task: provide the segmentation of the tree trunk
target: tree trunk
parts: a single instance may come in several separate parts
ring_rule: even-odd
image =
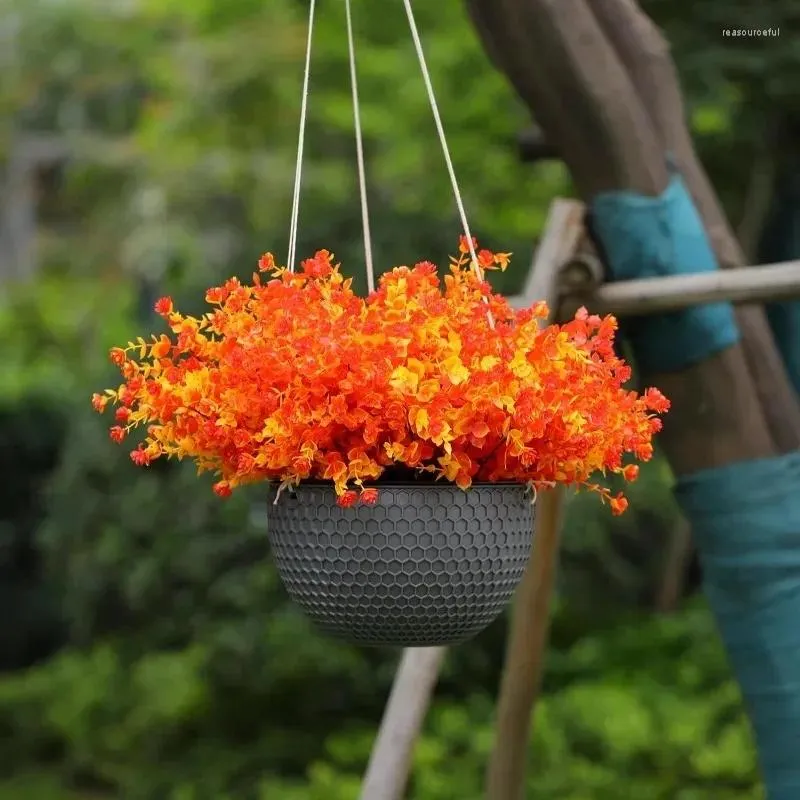
[[[742,266],[746,263],[744,253],[726,218],[711,184],[698,159],[686,121],[677,70],[669,52],[669,45],[655,25],[633,0],[594,0],[592,7],[604,32],[631,76],[638,95],[655,127],[665,151],[673,155],[697,206],[720,264],[723,268]],[[800,448],[800,403],[790,382],[764,313],[760,307],[750,306],[736,309],[737,323],[742,333],[744,355],[774,441],[781,453]]]
[[[508,78],[542,130],[545,139],[555,145],[587,203],[602,191],[627,190],[651,196],[659,195],[668,185],[667,153],[672,153],[692,194],[721,266],[741,265],[744,258],[696,155],[686,125],[676,71],[663,37],[632,0],[497,0],[467,0],[468,8],[489,57]],[[642,376],[647,383],[658,386],[674,403],[659,440],[676,474],[681,475],[733,463],[767,457],[800,447],[800,409],[761,309],[750,307],[736,313],[743,341],[681,371]],[[492,783],[501,766],[512,735],[527,729],[535,692],[518,691],[507,681],[501,691],[495,748],[489,771],[490,800],[521,800],[525,773],[517,766],[510,781]],[[504,669],[514,674],[522,662],[518,653]]]
[[[669,149],[676,155],[722,264],[742,264],[741,253],[706,177],[698,163],[686,127],[674,68],[665,43],[647,17],[629,0],[598,0],[590,7],[586,0],[468,0],[468,7],[490,57],[507,76],[530,109],[548,140],[557,144],[579,190],[587,201],[601,191],[627,189],[654,196],[666,187],[668,176],[663,154]],[[679,373],[645,376],[674,400],[661,441],[678,474],[734,461],[763,457],[800,447],[800,411],[761,309],[741,309],[738,316],[743,343]],[[607,30],[626,27],[612,42]],[[656,98],[648,109],[640,97]]]

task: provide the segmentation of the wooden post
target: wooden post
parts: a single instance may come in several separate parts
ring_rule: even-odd
[[[445,648],[406,649],[399,666],[363,782],[360,800],[401,800],[407,784],[414,744],[419,734],[445,654]],[[559,270],[573,255],[583,233],[584,208],[580,202],[557,199],[552,204],[543,235],[535,255],[526,292],[533,293],[536,299],[546,300],[554,311],[557,306],[557,291]],[[546,639],[548,619],[547,608],[555,565],[558,530],[552,535],[545,530],[538,545],[534,544],[535,571],[529,567],[517,594],[532,598],[545,609],[528,622],[527,613],[518,615],[517,628],[522,627],[515,640]],[[528,673],[535,678],[538,671],[534,668]],[[516,727],[517,722],[509,719],[509,725]],[[516,711],[510,708],[510,717]]]
[[[692,551],[691,527],[685,519],[681,518],[669,535],[665,550],[660,583],[655,593],[654,604],[656,611],[663,614],[675,611],[682,598],[687,569]]]
[[[37,270],[35,247],[37,227],[37,207],[34,187],[35,183],[34,163],[29,159],[23,147],[18,146],[11,149],[8,160],[7,175],[4,185],[0,186],[0,283],[29,281],[34,278]]]
[[[563,489],[558,488],[541,494],[537,501],[535,529],[532,557],[515,598],[498,701],[495,741],[487,773],[487,800],[518,800],[522,795],[527,758],[528,737],[534,705],[541,684],[549,630],[550,608],[557,568]],[[538,249],[524,295],[548,302],[552,318],[558,311],[558,289],[560,272],[574,257],[583,236],[584,207],[577,201],[556,200],[551,207],[544,235]]]
[[[408,649],[404,650],[362,785],[360,800],[401,800],[405,792],[411,765],[414,744],[419,735],[446,651],[444,647]]]
[[[540,691],[548,640],[550,612],[557,568],[564,489],[557,488],[540,494],[537,503],[533,557],[515,599],[497,707],[496,734],[486,780],[486,800],[523,800],[530,728],[536,699]]]

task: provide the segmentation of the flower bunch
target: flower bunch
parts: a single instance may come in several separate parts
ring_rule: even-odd
[[[627,453],[644,462],[652,456],[652,439],[670,402],[655,388],[640,394],[623,388],[631,369],[613,353],[616,319],[590,315],[582,308],[566,325],[543,325],[549,313],[544,302],[518,312],[491,290],[482,270],[505,269],[510,254],[477,250],[479,270],[472,269],[465,238],[442,281],[430,262],[396,268],[381,277],[378,289],[366,298],[357,296],[326,249],[302,263],[298,274],[276,266],[272,255],[262,256],[251,286],[233,278],[205,293],[212,310],[199,318],[179,314],[168,296],[155,303],[172,334],[133,341],[109,354],[125,378],[120,388],[93,395],[93,408],[102,412],[109,403],[117,407],[110,438],[119,443],[137,426],[146,426],[146,438],[130,455],[135,464],[145,466],[161,456],[194,459],[199,472],[213,471],[218,477],[213,490],[224,497],[237,485],[266,480],[292,485],[309,478],[332,481],[341,505],[376,502],[375,480],[405,470],[445,479],[466,490],[474,481],[514,481],[541,487],[558,483],[582,485],[599,492],[615,513],[623,513],[628,501],[591,481],[596,472],[620,473],[628,482],[637,478],[638,466],[622,462]]]

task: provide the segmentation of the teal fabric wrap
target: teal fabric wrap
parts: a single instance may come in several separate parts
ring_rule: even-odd
[[[800,258],[800,174],[789,172],[779,180],[772,206],[760,243],[758,256],[761,263],[774,263],[793,260]],[[766,312],[773,333],[795,390],[800,394],[800,301],[767,304]]]
[[[601,193],[591,202],[591,227],[605,257],[613,280],[617,281],[711,271],[719,268],[693,200],[679,175],[674,175],[661,196],[649,197],[626,191]],[[622,330],[630,339],[636,360],[645,371],[676,372],[736,343],[739,338],[732,307],[725,303],[716,303],[648,317],[632,317],[625,321]]]
[[[698,473],[679,479],[675,494],[691,526],[703,569],[706,595],[714,612],[734,670],[740,684],[753,725],[769,800],[798,800],[800,796],[800,451],[776,458],[739,463]]]

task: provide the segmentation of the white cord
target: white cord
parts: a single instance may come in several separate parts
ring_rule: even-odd
[[[472,268],[479,279],[483,281],[483,271],[479,265],[462,198],[455,173],[433,87],[410,0],[403,0],[412,36],[429,99],[430,104],[448,171],[464,234],[466,238]],[[493,315],[489,311],[488,316],[490,328],[495,329]],[[485,303],[489,302],[488,298],[484,297]]]
[[[462,198],[449,150],[439,110],[410,0],[403,0],[414,44],[451,183],[473,269],[479,279],[483,280],[483,271],[479,265]],[[350,0],[345,0],[352,91],[363,232],[368,287],[370,292],[374,291],[374,273],[367,196],[362,133],[358,95],[355,53]],[[303,81],[294,188],[292,206],[287,264],[289,271],[294,273],[295,265],[300,195],[308,100],[313,29],[316,0],[310,0],[306,51]],[[494,328],[493,315],[489,311],[488,316],[490,327]]]
[[[362,133],[358,92],[355,52],[351,10],[351,0],[345,0],[351,81],[359,184],[362,219],[362,227],[368,292],[372,293],[375,289],[375,285],[369,217]]]
[[[403,0],[419,62],[429,99],[430,104],[448,171],[463,229],[467,240],[470,256],[475,266],[479,268],[465,210],[451,158],[436,99],[418,30],[416,24],[410,0]]]
[[[295,264],[301,180],[309,88],[310,68],[314,17],[316,0],[310,0],[307,41],[301,103],[301,110],[298,140],[293,199],[290,226],[287,266],[290,272],[294,272]]]

